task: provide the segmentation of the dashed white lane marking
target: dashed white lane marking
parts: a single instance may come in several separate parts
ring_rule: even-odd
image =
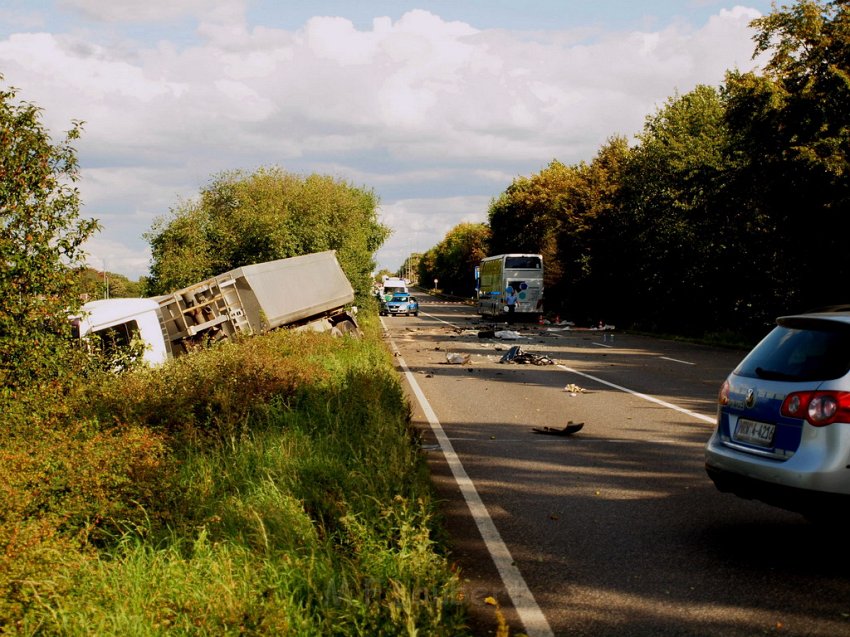
[[[480,496],[452,446],[436,415],[392,339],[390,337],[389,342],[399,364],[439,443],[440,447],[471,513],[486,546],[498,570],[507,591],[529,637],[554,637],[554,633],[514,561],[507,546],[501,537]]]
[[[630,394],[645,400],[685,414],[702,421],[713,424],[715,423],[715,418],[707,415],[692,411],[643,393],[606,381],[602,379],[559,364],[558,367],[564,370],[590,379],[600,383]],[[660,356],[663,359],[690,365],[695,364],[686,361]],[[432,315],[428,315],[429,317],[446,324],[455,327],[455,325]],[[592,344],[604,347],[612,347],[614,346],[595,342]],[[395,348],[394,342],[390,341],[393,348]]]
[[[454,328],[459,329],[457,325],[448,321],[446,321],[431,314],[426,313],[424,312],[420,312],[420,314],[428,317],[432,319],[450,326]]]
[[[696,365],[696,363],[691,362],[664,356],[660,356],[661,359],[673,362],[689,365],[694,366],[692,365]]]
[[[708,416],[679,406],[646,394],[630,389],[563,365],[558,364],[557,367],[564,370],[632,395],[642,399],[682,413],[705,422],[714,424],[715,420],[714,417]]]

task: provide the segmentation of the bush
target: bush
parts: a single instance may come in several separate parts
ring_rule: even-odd
[[[131,371],[120,375],[90,374],[88,383],[56,394],[50,408],[15,415],[15,428],[4,417],[0,501],[0,542],[6,557],[0,560],[0,623],[19,633],[142,635],[171,633],[324,635],[421,633],[452,635],[465,634],[456,576],[434,540],[433,503],[423,462],[410,438],[408,415],[398,377],[378,335],[377,324],[367,322],[365,340],[335,339],[323,334],[278,332],[183,357],[159,369]]]

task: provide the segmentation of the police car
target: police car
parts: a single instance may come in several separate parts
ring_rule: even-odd
[[[400,314],[418,316],[419,310],[418,300],[408,293],[397,293],[393,294],[389,300],[382,301],[380,312],[381,316],[390,315],[398,315]]]

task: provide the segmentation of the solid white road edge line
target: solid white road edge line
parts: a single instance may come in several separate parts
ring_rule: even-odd
[[[427,419],[464,498],[486,546],[495,564],[507,591],[529,637],[555,637],[553,632],[515,563],[476,489],[462,464],[431,406],[402,357],[393,340],[389,338],[390,345],[409,384]]]
[[[711,424],[715,424],[715,418],[686,409],[646,394],[641,393],[610,382],[589,374],[584,373],[569,367],[559,364],[556,366],[568,372],[593,380],[602,384],[635,396],[642,399],[682,413]]]

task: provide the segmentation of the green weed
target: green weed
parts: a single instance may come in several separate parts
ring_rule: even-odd
[[[410,434],[408,413],[396,372],[373,323],[365,322],[366,339],[335,339],[319,334],[279,332],[183,357],[160,369],[130,371],[119,376],[94,374],[91,381],[57,393],[52,407],[3,417],[0,471],[0,583],[0,623],[7,634],[192,635],[267,634],[296,635],[463,635],[465,629],[457,579],[435,538],[438,532],[427,474]]]

